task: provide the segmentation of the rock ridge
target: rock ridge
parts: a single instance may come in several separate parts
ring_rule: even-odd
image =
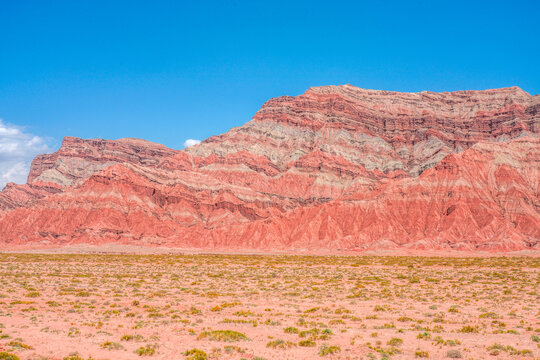
[[[400,93],[391,91],[362,89],[349,85],[312,87],[300,96],[284,96],[268,100],[248,123],[181,151],[140,139],[127,138],[116,140],[65,138],[58,152],[36,156],[26,185],[8,184],[0,194],[0,248],[23,247],[50,247],[81,243],[99,244],[110,243],[217,250],[250,249],[272,251],[326,250],[361,251],[388,248],[487,251],[539,250],[540,228],[540,142],[540,97],[531,95],[517,87],[474,91]]]

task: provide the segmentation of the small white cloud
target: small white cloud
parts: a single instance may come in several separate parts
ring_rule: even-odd
[[[192,139],[188,139],[184,142],[183,146],[186,147],[188,147],[199,144],[200,143],[202,142],[200,140]]]
[[[43,138],[24,132],[24,130],[17,126],[5,124],[0,118],[0,190],[9,182],[22,183],[26,182],[32,160],[37,154],[50,152],[50,149]]]

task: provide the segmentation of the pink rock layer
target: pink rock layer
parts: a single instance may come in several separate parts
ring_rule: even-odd
[[[9,184],[0,194],[0,247],[52,247],[83,243],[96,245],[108,243],[214,250],[312,251],[355,251],[387,249],[494,251],[540,250],[540,139],[540,96],[531,96],[517,87],[480,91],[402,93],[361,89],[347,85],[312,88],[298,97],[285,96],[269,100],[249,123],[182,151],[138,139],[88,140],[66,137],[57,153],[36,156],[26,185]]]

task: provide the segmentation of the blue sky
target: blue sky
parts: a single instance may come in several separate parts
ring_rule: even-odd
[[[301,94],[311,86],[350,83],[358,87],[402,91],[444,91],[493,88],[517,85],[532,94],[540,94],[540,30],[538,19],[539,1],[268,1],[14,1],[0,0],[0,119],[0,168],[10,153],[2,152],[1,128],[16,129],[26,137],[37,136],[52,150],[56,150],[65,135],[87,138],[106,138],[137,137],[161,143],[173,148],[182,148],[186,138],[203,139],[247,122],[265,101],[272,97]]]

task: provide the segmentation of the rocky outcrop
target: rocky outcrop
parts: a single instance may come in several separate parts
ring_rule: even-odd
[[[360,89],[347,85],[313,88],[298,97],[282,97],[269,100],[249,123],[182,151],[138,139],[88,140],[65,138],[59,152],[36,157],[26,185],[8,185],[0,194],[0,246],[57,246],[76,243],[120,243],[224,250],[247,249],[297,251],[337,250],[352,251],[386,248],[479,250],[502,251],[539,248],[540,230],[539,176],[540,158],[538,135],[540,131],[539,96],[532,96],[517,88],[445,93],[401,93]]]
[[[446,155],[464,150],[479,141],[505,140],[523,134],[540,132],[537,110],[540,96],[533,97],[516,87],[482,91],[463,91],[448,93],[402,93],[360,89],[349,85],[341,86],[327,86],[309,89],[305,94],[295,97],[281,97],[268,101],[254,117],[252,121],[243,126],[204,141],[201,145],[188,149],[190,153],[206,156],[213,153],[222,156],[242,149],[258,155],[266,156],[280,167],[317,149],[343,158],[369,170],[376,169],[383,172],[402,170],[414,176],[437,163]]]
[[[120,163],[130,163],[142,166],[156,166],[162,159],[172,156],[178,152],[161,145],[138,139],[122,139],[113,141],[98,139],[86,140],[70,137],[65,137],[60,150],[52,154],[40,155],[35,158],[31,165],[31,169],[28,179],[29,185],[37,182],[46,183],[53,183],[63,187],[76,185],[98,171],[112,165]]]

